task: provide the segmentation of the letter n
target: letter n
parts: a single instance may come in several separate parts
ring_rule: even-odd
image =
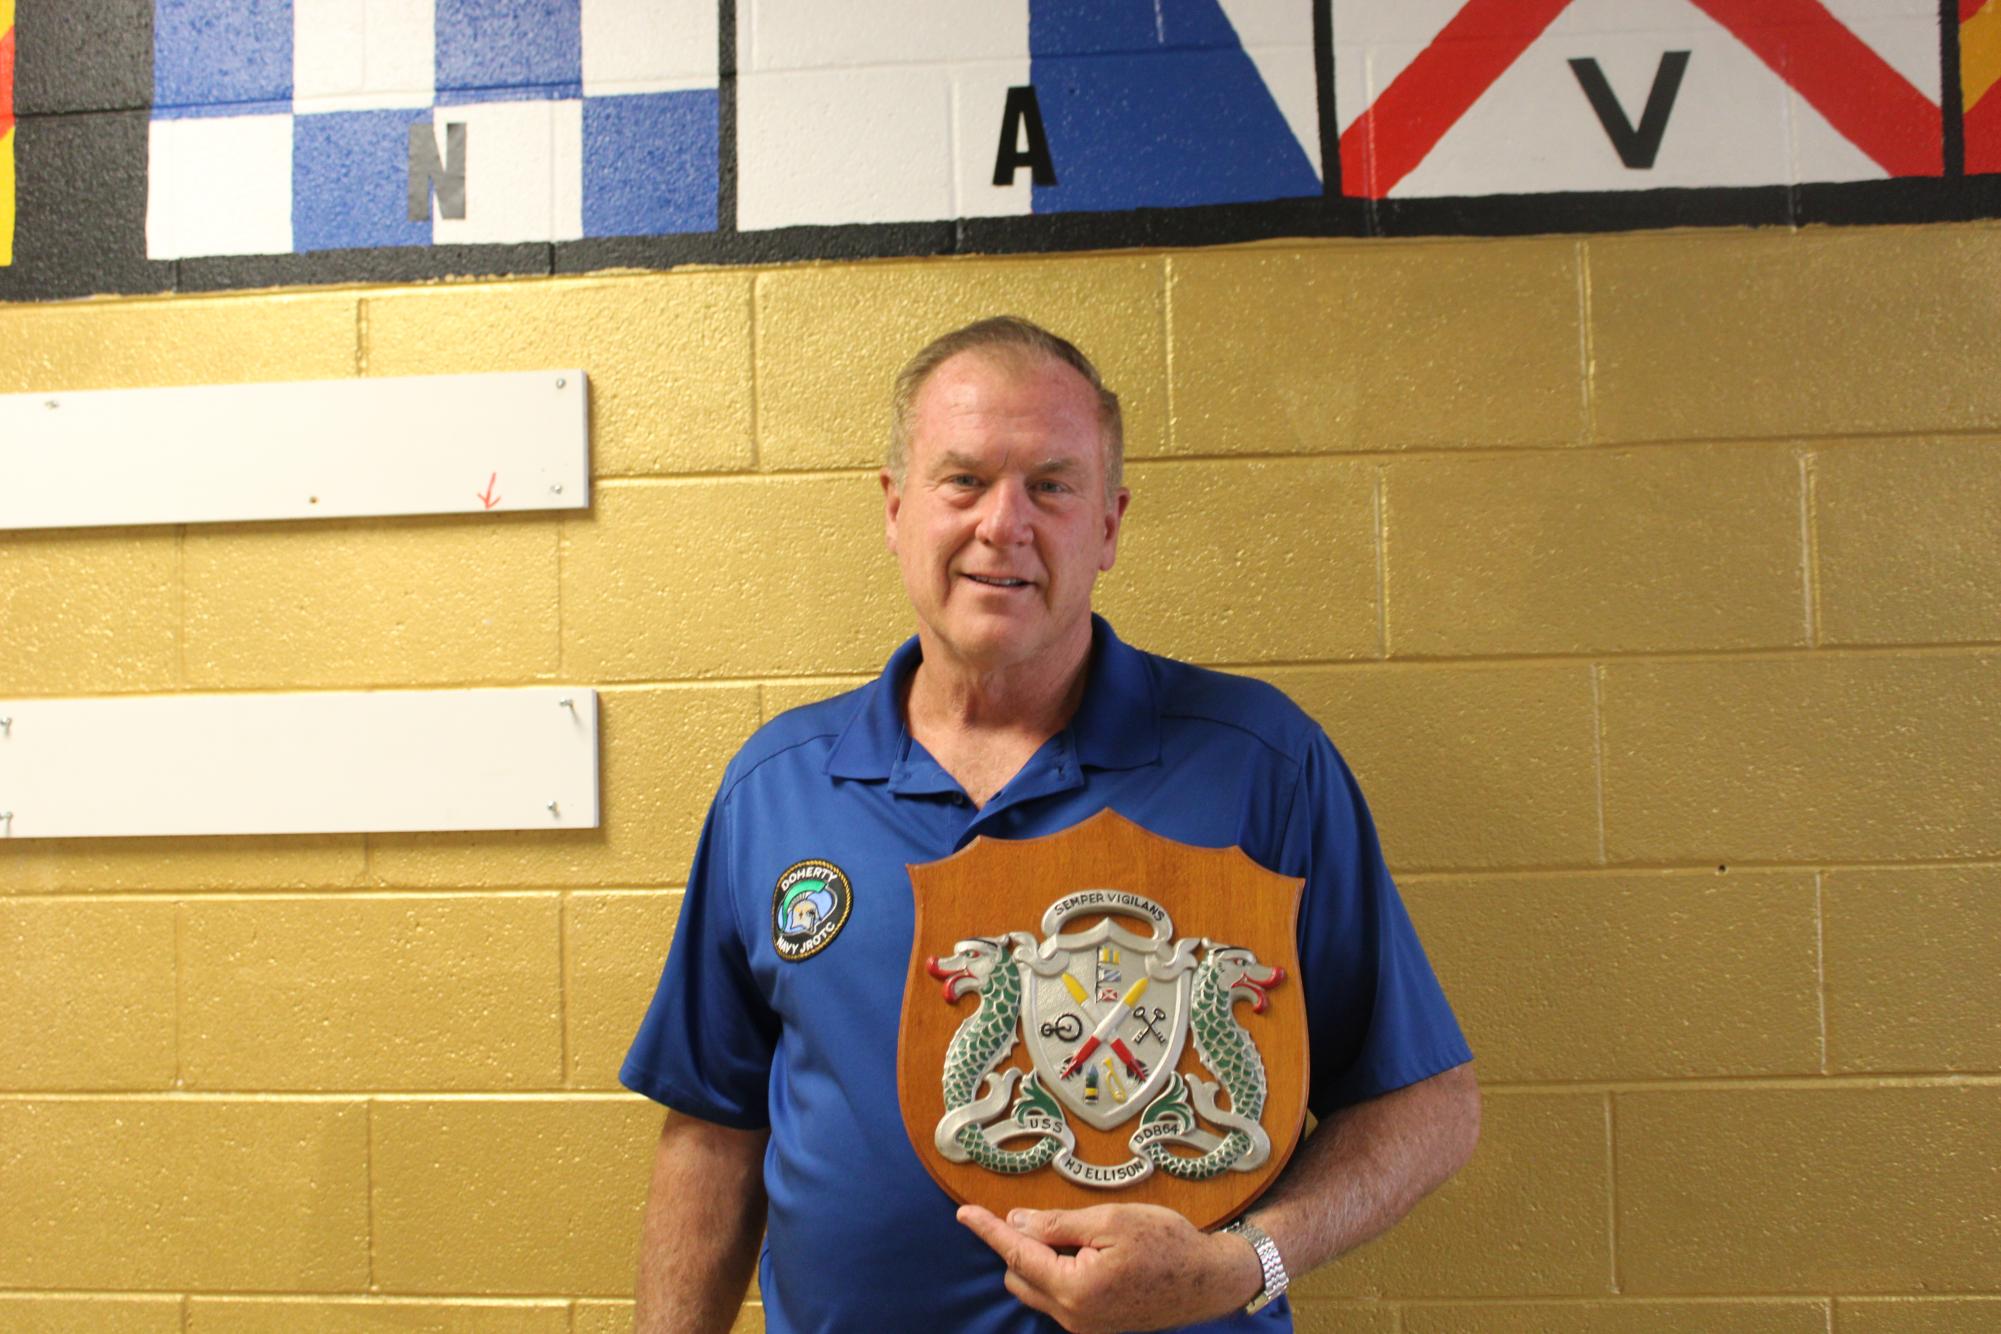
[[[1033,184],[1052,187],[1057,181],[1036,94],[1032,85],[1010,87],[1007,91],[993,180],[995,186],[1013,185],[1017,168],[1025,164],[1031,168]]]
[[[416,222],[429,220],[431,191],[435,188],[439,217],[460,221],[466,217],[466,124],[448,122],[445,160],[440,160],[432,122],[410,124],[408,131],[408,221]]]

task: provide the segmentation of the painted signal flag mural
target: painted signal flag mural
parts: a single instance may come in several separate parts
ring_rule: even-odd
[[[1774,185],[1942,174],[1938,11],[1935,0],[1341,0],[1336,9],[1335,60],[1343,192],[1369,198]]]
[[[364,7],[326,0],[156,0],[147,243],[151,259],[475,243],[549,242],[593,237],[713,231],[717,224],[718,107],[714,0],[401,0]]]
[[[1960,26],[1960,72],[1964,113],[1965,166],[1968,173],[2001,173],[2001,0],[1959,0]]]
[[[1851,223],[2001,216],[2001,0],[868,0],[8,0],[0,3],[0,300],[126,291],[588,271],[594,268],[1202,244],[1266,237],[1604,230],[1669,225]]]

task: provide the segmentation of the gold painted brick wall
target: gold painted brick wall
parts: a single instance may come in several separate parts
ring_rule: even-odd
[[[909,624],[881,537],[875,476],[887,377],[925,335],[977,314],[1012,308],[1078,336],[1128,398],[1134,507],[1101,604],[1134,643],[1276,681],[1327,727],[1360,775],[1406,897],[1482,1061],[1488,1128],[1477,1160],[1393,1235],[1299,1283],[1300,1328],[1330,1334],[1886,1333],[2001,1325],[2001,398],[2001,227],[1982,225],[1472,241],[1279,243],[1195,252],[879,263],[0,307],[0,392],[581,365],[592,372],[595,504],[584,513],[0,534],[0,696],[577,682],[603,689],[604,828],[561,832],[0,843],[0,1329],[242,1332],[405,1329],[608,1334],[630,1326],[629,1277],[656,1110],[617,1089],[616,1067],[660,969],[703,807],[730,752],[764,718],[864,680]]]

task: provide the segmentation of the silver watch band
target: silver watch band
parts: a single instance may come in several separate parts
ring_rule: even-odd
[[[1222,1230],[1239,1235],[1251,1244],[1261,1266],[1263,1277],[1263,1289],[1245,1307],[1246,1313],[1254,1313],[1282,1294],[1289,1285],[1289,1278],[1276,1245],[1262,1229],[1245,1219],[1239,1219]]]

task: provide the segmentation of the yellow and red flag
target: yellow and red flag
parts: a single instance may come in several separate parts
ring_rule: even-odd
[[[0,266],[11,264],[15,211],[13,80],[15,40],[14,27],[14,0],[0,0]]]
[[[2001,173],[2001,0],[1960,0],[1960,60],[1965,133],[1965,169],[1970,173]]]

